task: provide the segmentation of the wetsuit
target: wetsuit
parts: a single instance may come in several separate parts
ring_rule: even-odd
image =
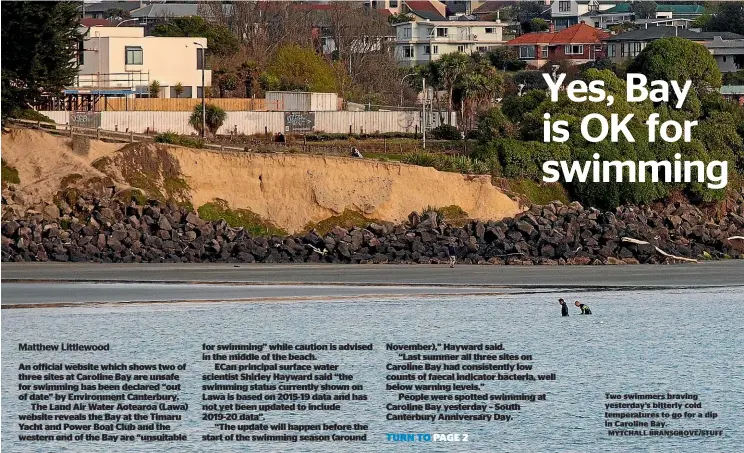
[[[569,316],[569,312],[568,307],[566,303],[562,303],[561,306],[562,306],[561,311],[562,316],[567,317],[565,316]]]
[[[583,304],[580,304],[579,307],[581,311],[581,313],[579,314],[586,315],[591,315],[592,313],[590,309],[587,305]]]

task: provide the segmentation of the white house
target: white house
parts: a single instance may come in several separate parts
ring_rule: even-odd
[[[94,89],[103,92],[108,91],[122,95],[146,96],[153,81],[157,81],[160,86],[159,97],[176,97],[175,86],[180,83],[184,90],[179,97],[197,98],[202,96],[202,71],[204,75],[204,86],[211,87],[211,71],[204,67],[203,48],[207,48],[207,38],[181,37],[162,37],[144,36],[144,27],[103,27],[97,26],[86,29],[79,55],[79,74],[72,88],[82,91]]]
[[[400,66],[413,66],[437,60],[444,54],[459,52],[470,54],[477,52],[486,52],[492,49],[503,45],[507,40],[504,35],[504,29],[511,24],[495,21],[453,21],[423,21],[395,24],[396,32],[396,57]]]
[[[580,23],[581,17],[589,14],[607,10],[622,2],[611,0],[554,0],[551,5],[551,17],[556,30],[561,30]],[[591,22],[590,25],[595,25]]]

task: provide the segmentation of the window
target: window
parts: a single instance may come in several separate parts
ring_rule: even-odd
[[[612,58],[615,57],[616,57],[616,44],[610,44],[608,47],[608,57]]]
[[[197,68],[195,69],[199,70],[206,69],[205,67],[204,50],[206,49],[201,48],[197,48],[197,57],[196,55]]]
[[[584,53],[584,46],[582,45],[566,45],[564,48],[564,53],[567,55],[583,55]]]
[[[464,53],[465,49],[465,46],[463,45],[458,45],[457,48],[457,52]]]
[[[448,28],[437,28],[436,31],[436,36],[439,37],[447,37],[448,35]]]
[[[478,46],[477,48],[476,46],[476,51],[480,53],[484,53],[488,52],[489,48],[486,46]]]
[[[438,45],[434,45],[433,48],[433,53],[436,54],[434,55],[439,54],[438,47]]]
[[[414,56],[414,54],[413,47],[409,46],[406,46],[403,48],[404,52],[404,57],[407,58],[413,58]]]
[[[125,65],[143,65],[143,52],[142,47],[126,46],[125,49]]]
[[[559,1],[558,6],[559,12],[567,12],[571,10],[570,1]]]
[[[485,33],[488,34],[492,34],[496,33],[495,28],[485,28]]]
[[[390,0],[389,3],[389,8],[397,8],[398,6],[398,0]]]
[[[182,86],[182,91],[179,96],[176,92],[176,87],[171,85],[170,90],[170,97],[173,98],[192,98],[192,87],[190,86]]]
[[[519,55],[520,59],[534,59],[535,57],[535,47],[533,46],[520,46],[519,51]]]
[[[629,43],[629,51],[628,55],[631,57],[635,57],[636,56],[641,52],[642,48],[642,43],[640,42]]]
[[[83,42],[82,40],[78,42],[78,64],[80,65],[84,65],[84,40]]]
[[[548,46],[542,46],[541,49],[541,58],[544,59],[548,59]]]
[[[406,27],[404,28],[403,29],[403,37],[404,39],[408,39],[411,38],[411,33],[412,31],[410,27]]]
[[[625,57],[627,55],[627,51],[628,43],[622,43],[621,46],[621,57]]]
[[[431,52],[431,47],[430,45],[426,45],[425,47],[424,45],[424,53],[425,55],[429,55]]]

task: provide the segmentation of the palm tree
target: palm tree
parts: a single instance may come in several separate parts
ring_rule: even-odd
[[[443,55],[436,63],[442,84],[448,95],[448,113],[451,118],[453,98],[453,92],[456,85],[467,70],[470,62],[470,57],[465,54],[457,52]]]

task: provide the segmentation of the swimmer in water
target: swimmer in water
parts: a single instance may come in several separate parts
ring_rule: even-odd
[[[557,300],[561,306],[561,313],[563,317],[565,317],[569,316],[569,312],[568,307],[564,300],[564,299],[561,298]]]
[[[579,308],[580,308],[581,312],[580,314],[585,315],[591,315],[592,313],[590,309],[587,305],[583,304],[578,301],[575,301],[575,306]]]

